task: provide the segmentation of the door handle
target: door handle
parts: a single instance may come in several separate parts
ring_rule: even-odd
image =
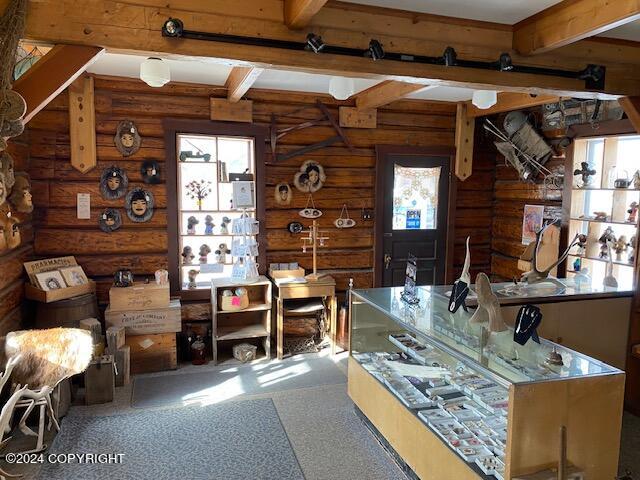
[[[385,254],[384,257],[384,262],[385,270],[389,269],[389,268],[392,258],[390,254]]]

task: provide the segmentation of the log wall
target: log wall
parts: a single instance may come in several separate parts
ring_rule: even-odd
[[[106,302],[112,273],[119,268],[131,268],[136,275],[149,275],[158,268],[167,268],[167,193],[164,183],[150,187],[156,199],[156,212],[150,223],[134,224],[124,214],[122,200],[106,201],[99,195],[98,180],[103,168],[115,164],[127,170],[131,188],[141,184],[139,166],[145,159],[155,159],[163,165],[165,160],[163,117],[209,119],[209,96],[225,96],[224,88],[173,83],[155,90],[134,79],[95,77],[95,102],[98,167],[86,174],[75,171],[69,161],[68,95],[64,91],[30,122],[31,173],[35,188],[36,216],[35,253],[39,257],[73,254],[89,275],[98,281],[100,302]],[[273,164],[267,147],[266,161],[266,213],[267,263],[297,261],[306,269],[311,269],[311,254],[302,254],[298,236],[290,235],[285,228],[289,222],[302,220],[296,213],[306,205],[306,196],[294,190],[292,205],[283,209],[275,205],[273,187],[281,181],[293,182],[293,175],[305,159],[317,159],[325,168],[328,182],[314,197],[317,207],[323,210],[320,226],[331,230],[327,247],[319,250],[318,268],[336,277],[339,290],[344,290],[351,276],[359,288],[373,286],[374,221],[362,221],[361,210],[375,206],[375,144],[432,146],[452,146],[454,142],[455,104],[413,101],[399,101],[378,110],[378,129],[345,129],[356,150],[349,152],[341,143],[297,158]],[[474,161],[474,175],[464,183],[459,183],[454,221],[456,226],[454,263],[459,269],[464,259],[464,238],[471,233],[473,245],[473,269],[487,271],[490,266],[490,235],[495,157],[482,153]],[[246,98],[253,100],[254,122],[268,125],[272,113],[283,114],[314,104],[319,97],[337,118],[337,107],[343,103],[326,96],[285,92],[250,90]],[[116,150],[113,140],[117,123],[124,118],[134,120],[142,137],[142,148],[126,160]],[[281,139],[282,151],[315,143],[335,134],[329,126],[319,126],[293,133]],[[102,233],[97,226],[97,215],[106,206],[121,208],[124,227],[111,234]],[[77,220],[75,210],[77,193],[91,193],[91,220]],[[339,230],[332,225],[345,202],[357,223],[354,229]],[[189,305],[183,312],[184,320],[202,320],[208,317],[208,305]],[[317,116],[317,111],[309,109],[278,125],[295,124]]]
[[[0,253],[0,336],[5,336],[8,332],[24,328],[28,314],[24,300],[24,285],[26,277],[23,267],[23,262],[30,260],[33,253],[33,243],[34,231],[32,223],[32,215],[13,212],[14,216],[20,220],[21,245],[14,249]],[[29,171],[29,159],[28,132],[20,136],[10,139],[7,151],[13,156],[16,172]]]

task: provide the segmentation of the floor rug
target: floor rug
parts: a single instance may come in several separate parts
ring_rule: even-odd
[[[143,408],[173,405],[198,405],[216,403],[233,399],[242,395],[251,395],[324,385],[332,385],[346,382],[346,376],[331,358],[313,358],[296,357],[280,362],[269,362],[216,369],[211,369],[196,373],[188,373],[165,376],[143,376],[134,378],[132,406],[136,408]]]
[[[40,480],[96,480],[100,479],[173,480],[180,478],[192,480],[209,480],[220,479],[231,480],[262,479],[304,480],[304,476],[271,399],[257,399],[200,407],[185,407],[97,417],[70,414],[63,420],[61,431],[45,455],[93,453],[123,454],[122,464],[66,464],[45,462],[36,478]]]

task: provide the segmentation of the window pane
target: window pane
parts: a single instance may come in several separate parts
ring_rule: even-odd
[[[441,167],[421,168],[405,167],[395,164],[394,169],[393,212],[393,221],[392,226],[393,230],[430,229],[437,229],[436,219],[438,204],[438,190],[441,171]]]
[[[209,289],[211,279],[231,276],[233,263],[236,258],[227,252],[222,259],[219,254],[221,250],[231,249],[233,238],[230,221],[239,216],[241,212],[231,209],[232,184],[224,179],[224,172],[231,173],[255,172],[253,139],[241,137],[221,137],[197,135],[178,135],[178,195],[179,209],[178,222],[180,277],[182,290],[188,289],[190,271],[197,270],[196,283],[198,289]],[[185,247],[190,254],[184,258]],[[226,249],[221,249],[222,244],[226,244]],[[220,167],[220,162],[224,162],[224,168]],[[218,168],[223,178],[219,178]],[[228,225],[225,230],[223,223]]]

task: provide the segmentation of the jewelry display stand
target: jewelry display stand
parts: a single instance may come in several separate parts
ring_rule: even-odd
[[[232,223],[232,232],[234,239],[232,244],[231,255],[237,258],[233,265],[232,274],[231,278],[234,283],[245,284],[256,282],[259,278],[258,267],[256,260],[258,253],[258,245],[256,239],[259,229],[259,222],[254,218],[249,216],[247,209],[243,208],[240,218],[234,219]]]
[[[325,245],[325,241],[330,238],[322,235],[323,232],[319,231],[317,223],[315,219],[308,231],[308,236],[302,238],[303,245],[302,250],[303,254],[307,252],[307,248],[312,247],[313,267],[313,271],[304,278],[311,280],[317,280],[323,277],[325,275],[317,273],[317,246],[324,247]]]

